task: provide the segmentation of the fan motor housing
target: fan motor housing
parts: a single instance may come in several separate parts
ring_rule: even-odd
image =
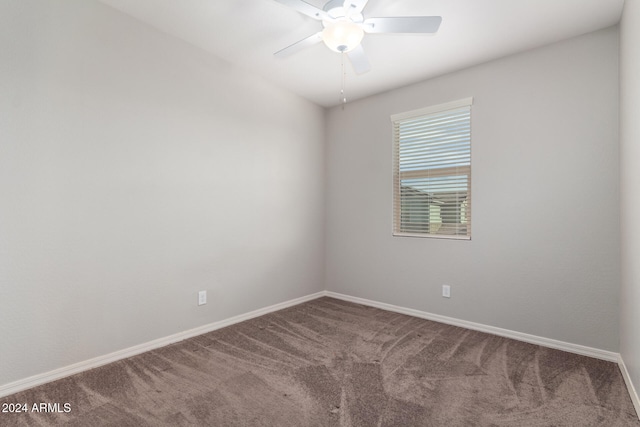
[[[342,0],[330,0],[324,5],[323,9],[331,18],[336,19],[347,19],[352,22],[357,23],[362,23],[364,20],[363,14],[359,13],[349,14],[345,7],[345,2]],[[323,25],[326,27],[327,24],[323,21]]]

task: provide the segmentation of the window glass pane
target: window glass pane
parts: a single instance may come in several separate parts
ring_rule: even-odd
[[[395,184],[394,188],[395,218],[394,233],[401,234],[452,236],[470,236],[471,140],[470,106],[466,106],[407,119],[394,121],[395,159]]]

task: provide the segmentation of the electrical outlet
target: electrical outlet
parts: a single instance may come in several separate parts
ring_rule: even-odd
[[[450,286],[448,285],[443,285],[442,288],[442,296],[446,298],[450,298]]]
[[[199,291],[198,296],[198,305],[203,305],[207,303],[207,291],[205,290],[201,291]]]

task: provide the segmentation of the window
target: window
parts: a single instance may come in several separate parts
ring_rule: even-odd
[[[471,112],[472,98],[467,99],[391,116],[393,124],[394,146],[394,235],[403,236],[451,238],[458,239],[470,239],[471,233]]]

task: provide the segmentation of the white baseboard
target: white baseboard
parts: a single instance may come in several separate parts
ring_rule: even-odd
[[[0,398],[34,387],[133,356],[250,319],[325,296],[343,300],[434,321],[488,333],[530,343],[587,356],[618,363],[637,412],[640,414],[640,405],[638,397],[622,359],[618,353],[598,349],[537,336],[467,321],[417,310],[346,295],[330,291],[323,291],[284,302],[175,334],[81,362],[0,386]]]
[[[630,397],[632,401],[636,411],[636,415],[640,418],[640,400],[637,392],[634,386],[626,366],[622,357],[620,355],[618,362],[619,367],[626,385],[629,392]]]
[[[60,379],[85,371],[171,344],[244,321],[324,296],[326,291],[320,292],[273,305],[199,327],[141,344],[108,354],[77,363],[0,386],[0,398],[40,385]]]
[[[393,305],[351,296],[329,291],[324,294],[330,297],[369,306],[447,324],[488,333],[538,345],[565,351],[577,354],[617,363],[619,360],[619,354],[614,352],[584,346],[542,337],[482,324],[430,313],[418,310]]]

